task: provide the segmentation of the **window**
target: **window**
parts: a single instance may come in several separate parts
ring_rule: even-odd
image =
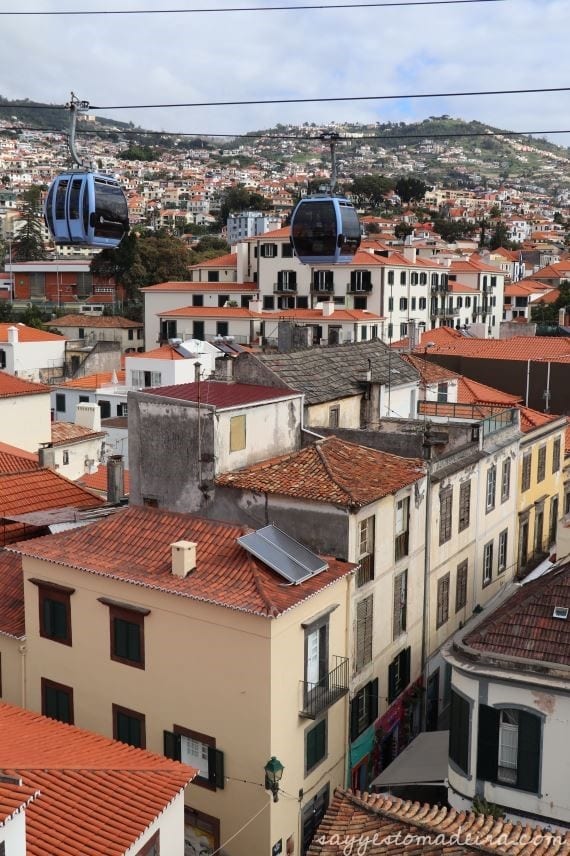
[[[504,572],[507,566],[507,557],[508,535],[508,530],[506,529],[499,534],[498,551],[498,574]]]
[[[73,702],[73,689],[42,677],[41,682],[42,715],[70,724],[74,723]]]
[[[436,628],[439,628],[448,621],[449,613],[449,599],[450,575],[449,573],[438,580],[437,589],[437,603]]]
[[[329,428],[339,428],[340,405],[334,405],[329,408]]]
[[[411,272],[410,278],[411,284],[412,285],[417,285],[419,280],[419,277],[417,272]]]
[[[219,294],[218,297],[218,308],[223,308],[228,303],[230,299],[230,295],[226,294]]]
[[[555,543],[556,539],[557,530],[558,512],[559,500],[558,496],[552,496],[550,503],[550,516],[549,539],[548,543],[551,545]]]
[[[357,587],[369,582],[374,579],[374,563],[375,541],[375,517],[371,516],[359,522],[359,568],[357,574],[356,583]]]
[[[63,465],[68,465],[69,463],[69,452],[68,450],[64,450],[62,454],[62,459]]]
[[[358,671],[365,665],[372,660],[373,620],[373,596],[369,595],[357,604],[356,615],[356,635],[355,670]]]
[[[387,276],[387,284],[389,285],[393,285],[394,283],[394,270],[389,270]]]
[[[450,695],[450,708],[449,759],[465,774],[469,773],[470,712],[470,703],[452,688]]]
[[[460,309],[462,308],[463,304],[463,300],[461,296],[458,296],[457,299],[457,308]]]
[[[312,771],[315,767],[325,759],[327,755],[327,719],[325,717],[316,724],[305,730],[305,775]]]
[[[89,396],[84,395],[80,395],[79,398],[79,403],[89,403]]]
[[[465,301],[465,306],[466,308],[470,308],[471,304],[471,298],[470,296],[466,296]]]
[[[509,457],[503,460],[502,467],[501,496],[501,502],[503,503],[509,499],[510,491],[511,458]]]
[[[296,271],[290,270],[283,270],[278,272],[277,277],[277,289],[283,291],[295,291],[297,287],[297,275]]]
[[[172,732],[165,730],[163,734],[164,744],[164,754],[168,757],[194,767],[199,771],[193,783],[211,789],[223,789],[225,785],[224,762],[224,753],[216,748],[216,741],[213,737],[186,728],[178,725],[174,725]]]
[[[460,532],[469,527],[470,519],[470,505],[471,481],[469,480],[464,482],[460,485],[459,502],[459,524],[458,531]]]
[[[260,245],[259,252],[259,256],[266,258],[273,258],[277,256],[277,245],[272,243],[265,243]]]
[[[351,702],[350,711],[350,740],[353,741],[371,725],[374,723],[378,715],[378,706],[379,680],[376,678],[365,685],[361,690],[357,692]]]
[[[203,300],[204,302],[204,298],[203,295],[194,294],[192,297],[192,305],[195,306],[200,307],[204,305]]]
[[[479,723],[477,753],[477,778],[505,785],[538,794],[541,756],[541,718],[535,714],[519,709],[497,709],[479,704]]]
[[[6,366],[6,354],[5,350],[1,349],[0,350],[0,369],[4,369]]]
[[[111,403],[107,400],[99,400],[97,403],[100,409],[100,415],[101,419],[105,419],[110,418],[111,414]]]
[[[104,598],[99,600],[110,607],[110,655],[112,660],[139,668],[144,669],[145,665],[144,624],[145,615],[149,615],[149,610],[134,610],[113,604]]]
[[[71,619],[71,606],[70,599],[75,589],[30,579],[30,581],[38,586],[39,602],[39,616],[40,636],[67,645],[72,645]]]
[[[400,284],[402,285],[406,285],[406,273],[405,271],[401,271],[400,274]]]
[[[538,451],[537,476],[537,482],[543,481],[545,477],[546,465],[546,446],[541,446]]]
[[[57,413],[64,413],[66,409],[66,398],[65,394],[61,393],[56,393],[55,400],[55,407]]]
[[[216,336],[227,336],[229,333],[229,322],[216,322]]]
[[[566,484],[565,483],[564,506],[564,514],[566,515],[570,513],[570,485]]]
[[[211,270],[207,272],[207,281],[211,283],[220,281],[220,276],[219,271],[213,271]]]
[[[387,328],[387,332],[388,338],[390,341],[392,340],[394,331],[392,323],[389,323]]]
[[[416,302],[416,297],[412,297],[411,300],[411,310],[414,311],[415,311],[417,307],[416,306],[417,300]]]
[[[125,403],[119,403],[117,406],[117,416],[120,417],[126,417],[128,414],[128,405]]]
[[[420,285],[426,285],[428,280],[427,273],[425,272],[421,272],[420,275],[419,279]]]
[[[334,287],[334,275],[332,270],[317,270],[313,272],[313,288],[318,291],[333,291]]]
[[[497,471],[495,465],[493,465],[487,469],[486,496],[486,511],[488,512],[495,508],[496,476]]]
[[[240,451],[246,448],[246,414],[235,416],[230,418],[230,452]]]
[[[160,856],[160,830],[157,831],[142,847],[134,856]]]
[[[447,382],[442,382],[437,384],[437,403],[446,403],[448,400],[448,386]]]
[[[553,446],[552,469],[552,473],[557,473],[560,469],[560,462],[561,444],[561,440],[558,436],[554,441]]]
[[[289,243],[283,243],[281,246],[281,256],[284,258],[293,258],[293,246]]]
[[[493,559],[493,541],[486,543],[484,548],[483,559],[483,588],[490,583],[492,577]]]
[[[393,624],[393,639],[397,639],[400,635],[406,631],[407,621],[407,569],[394,577]]]
[[[409,497],[405,497],[397,501],[396,506],[395,537],[395,559],[396,561],[408,555],[409,541]]]
[[[388,676],[388,702],[392,703],[408,685],[410,681],[411,648],[408,647],[400,652],[389,665]]]
[[[201,341],[204,340],[205,330],[205,321],[198,321],[194,320],[192,324],[192,337]]]
[[[393,311],[394,307],[394,301],[393,297],[389,297],[388,300],[388,311],[391,312]]]
[[[275,301],[274,297],[271,295],[263,295],[263,310],[274,310]]]
[[[442,545],[451,539],[452,529],[452,515],[453,489],[450,487],[440,491],[440,515],[439,538],[439,544]]]
[[[139,748],[146,748],[146,739],[145,716],[135,711],[114,704],[112,705],[113,725],[113,738],[120,741]]]
[[[401,311],[403,311],[407,310],[408,303],[407,298],[403,297],[401,297],[399,303],[399,307]]]
[[[371,272],[367,270],[357,270],[350,273],[350,283],[351,291],[371,291],[372,287],[371,278]]]
[[[419,304],[419,310],[425,310],[427,307],[427,300],[425,297],[421,297],[420,296],[418,306]]]
[[[530,488],[531,476],[532,452],[528,452],[523,455],[522,472],[522,481],[521,488],[523,492],[528,490]]]
[[[456,613],[466,606],[467,598],[468,565],[468,560],[466,559],[457,566],[456,587],[456,598],[455,609]]]

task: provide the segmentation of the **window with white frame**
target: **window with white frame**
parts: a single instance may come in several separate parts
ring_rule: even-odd
[[[498,573],[502,573],[507,568],[507,557],[508,535],[508,530],[506,529],[499,534],[498,553]]]
[[[486,511],[488,512],[495,507],[496,481],[497,470],[495,465],[493,465],[487,469],[486,494]]]
[[[518,739],[519,725],[518,710],[506,709],[500,711],[499,734],[499,747],[497,777],[498,781],[510,784],[515,784],[517,780]]]
[[[507,457],[502,464],[501,500],[502,503],[509,499],[510,491],[511,462],[510,457]]]
[[[357,574],[356,583],[358,587],[361,586],[374,579],[374,561],[375,539],[375,516],[373,515],[359,522],[359,568]]]
[[[209,774],[208,759],[209,755],[208,750],[208,745],[196,739],[181,735],[180,739],[181,757],[181,762],[198,769],[200,777],[208,780]]]
[[[396,561],[408,555],[409,541],[409,513],[410,501],[409,497],[404,497],[397,501],[396,506],[395,537],[395,559]]]
[[[491,581],[492,577],[493,559],[493,541],[489,541],[484,547],[483,558],[483,586],[488,585]]]
[[[393,638],[397,639],[400,635],[406,631],[407,623],[407,569],[394,577],[394,597],[393,620]]]

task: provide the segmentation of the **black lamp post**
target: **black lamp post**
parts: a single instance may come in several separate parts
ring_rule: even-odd
[[[273,755],[264,767],[265,773],[265,788],[273,793],[273,801],[278,802],[279,786],[284,769],[284,768],[280,761]]]

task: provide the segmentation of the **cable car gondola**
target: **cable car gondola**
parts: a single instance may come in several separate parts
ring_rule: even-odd
[[[359,219],[355,209],[348,199],[334,195],[336,180],[336,168],[335,145],[340,135],[334,133],[325,133],[319,138],[329,141],[330,145],[332,164],[330,193],[306,197],[298,202],[291,216],[291,243],[298,258],[303,264],[327,264],[350,263],[360,244],[361,234]]]
[[[69,106],[71,111],[71,123],[69,145],[73,160],[81,168],[58,175],[49,187],[44,210],[45,220],[56,244],[109,248],[117,247],[124,236],[129,231],[128,208],[126,198],[118,181],[111,176],[83,169],[75,149],[75,130],[77,109],[86,109],[87,102],[79,102],[72,93],[72,99]]]
[[[349,263],[360,245],[361,235],[359,219],[353,206],[346,198],[331,196],[311,196],[299,201],[292,215],[291,222],[291,240],[295,253],[303,264],[326,264]]]

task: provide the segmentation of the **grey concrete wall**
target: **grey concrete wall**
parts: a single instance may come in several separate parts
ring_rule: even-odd
[[[211,518],[242,524],[255,529],[273,523],[317,553],[348,560],[349,516],[346,510],[330,504],[311,502],[283,496],[247,491],[235,488],[217,487],[211,504],[201,512]]]
[[[173,511],[192,512],[200,511],[209,500],[213,488],[214,472],[214,434],[213,411],[202,405],[198,416],[198,408],[190,403],[166,401],[162,397],[140,392],[128,392],[129,421],[129,468],[131,484],[130,502],[135,505],[142,504],[145,497],[157,500],[158,507]],[[201,473],[198,461],[198,450],[199,444],[201,449]],[[200,445],[197,437],[200,427]]]
[[[233,379],[237,382],[249,384],[256,384],[278,388],[288,388],[285,382],[281,379],[254,356],[248,353],[242,353],[234,360],[233,367]]]
[[[96,373],[118,371],[121,367],[121,354],[122,354],[120,342],[110,342],[100,341],[95,344],[92,350],[83,362],[75,376],[82,377]]]

